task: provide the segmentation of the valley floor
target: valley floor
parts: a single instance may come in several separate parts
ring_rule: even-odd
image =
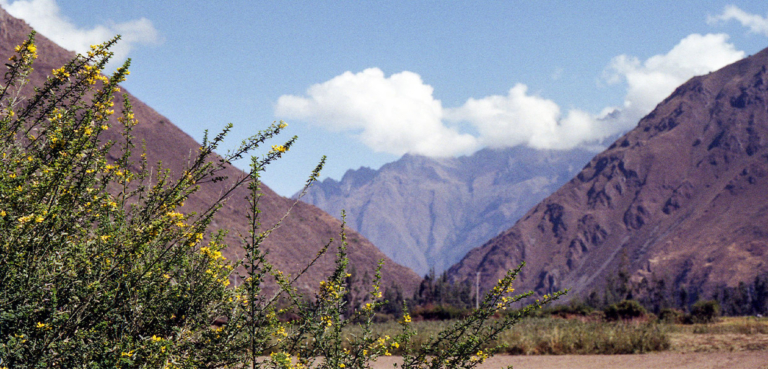
[[[760,351],[708,352],[683,353],[679,352],[666,352],[636,355],[548,355],[520,356],[500,355],[494,356],[478,367],[479,369],[504,368],[512,364],[515,369],[551,369],[588,369],[611,368],[624,368],[628,369],[643,368],[716,369],[722,368],[737,369],[768,369],[768,350]],[[379,360],[373,365],[374,369],[393,368],[392,364],[398,362],[399,358],[395,357],[387,357]]]

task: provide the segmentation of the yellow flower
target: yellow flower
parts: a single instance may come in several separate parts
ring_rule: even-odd
[[[155,335],[154,335],[151,337],[152,341],[159,342],[157,341],[161,341],[164,339]]]
[[[281,145],[273,145],[272,147],[272,151],[280,153],[283,153],[287,151],[288,150],[285,146]]]
[[[273,336],[278,337],[282,336],[283,337],[287,337],[288,335],[288,334],[283,326],[279,326],[278,330],[273,333]]]
[[[29,216],[24,216],[17,219],[18,222],[22,224],[29,222],[35,216],[33,215],[27,215]]]
[[[179,219],[183,219],[184,215],[180,213],[176,212],[169,212],[165,214],[170,218],[174,219],[178,218]]]
[[[402,324],[411,323],[411,316],[407,313],[406,312],[403,316],[403,319],[399,322]]]
[[[57,78],[63,80],[69,77],[70,77],[70,75],[66,70],[64,66],[56,70],[55,68],[52,72],[52,74]]]

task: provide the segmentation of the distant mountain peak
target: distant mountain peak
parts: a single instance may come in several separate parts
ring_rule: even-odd
[[[433,158],[408,154],[396,161],[384,165],[378,170],[363,168],[348,171],[340,181],[326,181],[313,187],[303,200],[336,215],[345,208],[349,224],[377,244],[388,256],[424,275],[433,267],[438,273],[459,260],[470,249],[481,244],[513,224],[531,206],[558,187],[574,174],[593,155],[583,150],[561,151],[543,151],[520,147],[505,149],[483,149],[474,154],[457,158]]]

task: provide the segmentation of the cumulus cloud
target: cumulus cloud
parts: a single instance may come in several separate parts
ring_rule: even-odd
[[[110,22],[109,24],[99,25],[89,29],[79,28],[61,13],[60,9],[55,0],[20,0],[14,1],[0,0],[0,5],[11,15],[24,20],[39,33],[45,36],[64,48],[81,53],[88,51],[90,45],[101,43],[110,39],[119,33],[123,37],[112,49],[115,55],[111,64],[122,63],[133,48],[138,44],[154,44],[160,42],[159,34],[151,22],[145,18],[119,23]]]
[[[636,57],[621,55],[613,58],[605,72],[604,76],[609,83],[626,82],[627,92],[622,109],[622,120],[619,124],[628,129],[643,116],[648,113],[677,87],[692,77],[713,71],[743,58],[745,53],[736,49],[734,45],[727,42],[729,37],[725,34],[709,34],[705,35],[693,34],[683,39],[671,50],[667,54],[653,56],[642,62]]]
[[[406,71],[386,77],[379,68],[370,68],[358,73],[347,72],[323,83],[311,86],[307,91],[307,97],[284,95],[278,99],[274,113],[280,118],[299,119],[331,129],[355,132],[361,141],[375,151],[400,155],[408,152],[435,157],[448,156],[471,152],[478,148],[476,138],[468,134],[463,134],[443,123],[443,110],[441,102],[433,97],[433,88],[423,82],[418,74]]]
[[[554,102],[539,96],[529,94],[527,85],[517,84],[504,96],[495,95],[477,99],[470,98],[462,107],[446,110],[446,118],[451,121],[464,121],[469,122],[478,129],[480,143],[485,146],[497,148],[517,146],[523,144],[533,148],[550,149],[565,149],[572,148],[582,143],[602,138],[606,135],[606,120],[577,109],[572,109],[564,116],[559,106]]]
[[[444,156],[468,153],[485,146],[499,148],[521,145],[543,149],[567,149],[582,145],[591,145],[634,127],[640,118],[648,113],[677,87],[693,76],[713,71],[744,57],[744,52],[736,50],[725,34],[693,34],[681,40],[670,52],[653,56],[643,61],[630,55],[620,55],[612,59],[604,71],[603,79],[610,84],[623,83],[627,88],[623,106],[606,108],[595,114],[578,109],[563,110],[556,102],[529,92],[526,84],[518,83],[503,96],[497,95],[469,99],[461,106],[446,109],[433,96],[433,88],[423,82],[418,74],[406,71],[386,77],[380,69],[372,68],[358,73],[346,72],[326,82],[311,86],[304,96],[284,95],[278,99],[274,113],[280,118],[301,120],[335,130],[354,132],[362,142],[374,150],[397,154],[409,152],[429,156]],[[475,129],[473,134],[459,132],[455,127],[466,122]]]
[[[706,23],[715,24],[722,22],[726,22],[731,20],[735,20],[745,27],[749,28],[750,32],[768,36],[768,17],[763,17],[759,15],[747,13],[735,5],[727,5],[724,9],[722,13],[716,16],[709,16]]]
[[[490,96],[479,99],[470,99],[461,107],[447,110],[446,116],[448,120],[469,122],[478,129],[480,144],[492,147],[506,147],[524,144],[530,147],[546,149],[567,149],[602,139],[630,129],[678,86],[693,76],[707,73],[743,58],[745,54],[727,42],[729,36],[722,34],[703,35],[693,34],[681,40],[669,53],[654,56],[642,61],[635,57],[623,55],[613,58],[604,72],[604,77],[608,83],[626,83],[627,91],[622,107],[607,107],[596,115],[577,109],[571,109],[565,114],[555,102],[536,95],[529,94],[525,85],[519,84],[512,88],[506,96]]]

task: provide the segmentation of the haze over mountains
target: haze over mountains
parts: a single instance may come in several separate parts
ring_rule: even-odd
[[[332,237],[337,239],[341,225],[338,220],[310,205],[299,203],[281,227],[265,242],[265,247],[270,253],[268,259],[287,273],[297,273],[317,252]],[[190,155],[198,150],[199,144],[156,111],[129,94],[139,125],[134,128],[135,142],[146,141],[148,163],[161,162],[174,173],[180,173]],[[395,282],[408,291],[414,290],[420,278],[412,271],[391,261],[365,238],[353,231],[348,230],[350,261],[360,273],[367,272],[372,275],[378,261],[384,258],[385,264],[383,270],[384,286],[388,286],[390,282]],[[235,191],[215,218],[213,228],[231,230],[227,239],[230,246],[223,254],[231,259],[243,255],[238,235],[247,233],[246,207],[244,200],[248,190],[242,188]],[[33,84],[40,85],[52,69],[61,67],[73,57],[74,53],[65,50],[38,33],[36,37],[39,57],[35,64],[35,69],[31,77]],[[14,46],[20,44],[32,30],[26,23],[9,15],[6,11],[0,8],[0,56],[6,58],[12,54]],[[243,171],[228,165],[223,172],[230,180],[214,184],[206,184],[187,201],[186,211],[201,210],[217,198],[231,183],[233,179],[244,175]],[[278,195],[263,185],[264,196],[259,200],[262,211],[261,222],[265,227],[273,225],[289,208],[294,201]],[[333,269],[334,255],[327,255],[300,281],[299,286],[305,289],[316,287],[318,281]],[[103,139],[120,140],[119,125],[114,123],[113,128],[104,133]],[[114,104],[116,108],[122,105],[119,97]]]
[[[523,147],[504,149],[484,149],[472,155],[456,158],[436,159],[415,155],[407,155],[376,170],[365,167],[348,171],[340,181],[328,179],[313,186],[302,200],[338,217],[345,208],[348,224],[369,239],[389,257],[423,275],[433,268],[438,274],[460,260],[471,249],[480,245],[509,227],[533,206],[565,183],[586,164],[595,153],[580,149],[563,151],[530,149]]]
[[[532,289],[541,294],[570,287],[574,296],[598,289],[623,266],[635,281],[663,278],[707,296],[715,286],[732,286],[768,272],[768,91],[768,53],[768,49],[704,76],[695,77],[681,86],[633,129],[596,157],[573,179],[533,208],[513,227],[472,251],[448,272],[453,281],[471,280],[480,271],[482,288],[487,289],[507,270],[525,260],[527,264],[519,281],[520,290]]]

